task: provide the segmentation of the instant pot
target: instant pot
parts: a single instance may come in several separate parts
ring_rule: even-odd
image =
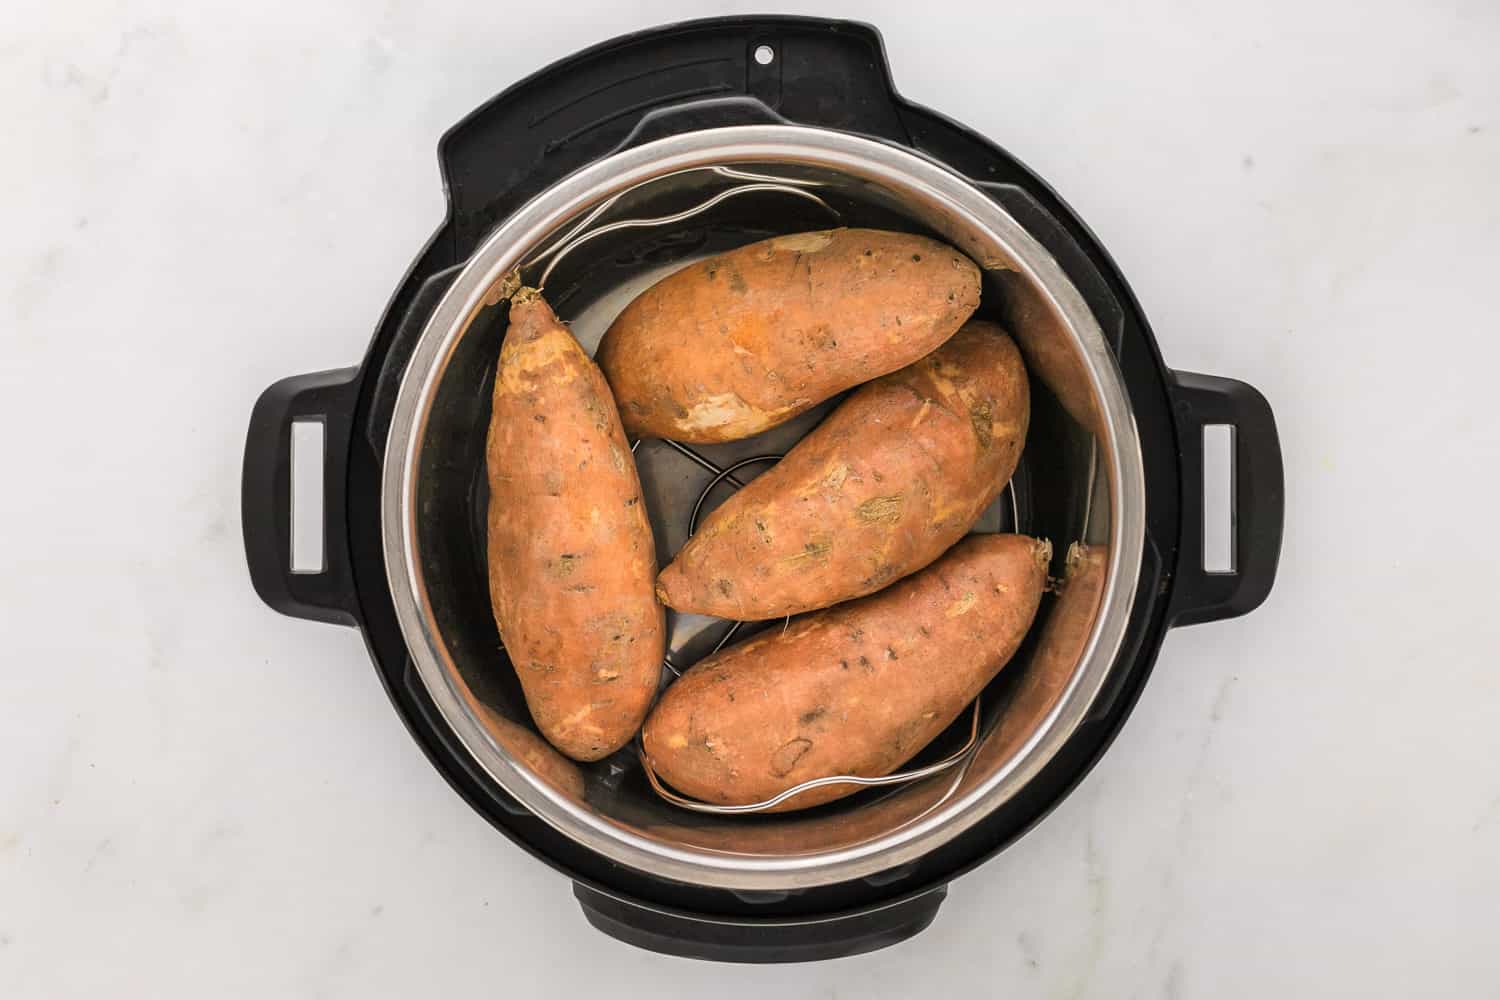
[[[1069,792],[1106,749],[1138,697],[1168,628],[1246,614],[1267,597],[1277,567],[1283,519],[1283,473],[1274,419],[1264,398],[1242,382],[1169,370],[1122,275],[1082,222],[1047,185],[994,143],[896,94],[877,31],[859,23],[785,17],[741,17],[692,22],[626,36],[577,54],[508,89],[448,131],[438,146],[448,214],[399,285],[359,367],[287,378],[264,392],[252,414],[243,470],[243,527],[250,573],[261,598],[284,614],[360,628],[393,706],[440,774],[503,835],[570,878],[588,921],[609,935],[660,952],[731,961],[797,961],[858,953],[905,939],[931,923],[952,881],[1023,834]],[[684,263],[768,236],[839,225],[868,226],[929,234],[965,251],[984,270],[982,316],[1003,322],[1022,346],[1034,384],[1032,425],[1021,468],[976,530],[1016,530],[1053,541],[1056,575],[1091,564],[1046,598],[1029,641],[960,721],[916,760],[918,778],[796,813],[721,817],[681,808],[654,790],[632,748],[580,768],[576,785],[545,780],[504,747],[500,725],[532,724],[492,618],[486,585],[484,444],[490,385],[507,314],[500,282],[520,267],[591,352],[611,319],[640,290]],[[700,512],[766,463],[816,423],[828,406],[749,441],[691,449],[646,439],[635,453],[663,564],[683,544]],[[292,564],[293,425],[321,424],[323,553],[311,567]],[[1205,570],[1204,428],[1232,427],[1231,564]],[[671,659],[680,669],[724,640],[724,623],[669,612]]]

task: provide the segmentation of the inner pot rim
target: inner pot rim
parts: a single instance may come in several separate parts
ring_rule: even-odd
[[[834,131],[797,126],[753,125],[689,132],[633,147],[582,168],[535,196],[482,242],[443,295],[426,324],[402,377],[385,450],[381,494],[382,548],[394,608],[417,673],[443,720],[479,767],[529,810],[568,838],[624,866],[691,884],[735,890],[782,891],[837,883],[867,876],[915,860],[965,831],[1019,791],[1051,758],[1084,720],[1117,656],[1129,618],[1144,545],[1145,488],[1139,439],[1128,397],[1097,320],[1055,260],[1003,209],[952,169],[902,147]],[[1027,280],[1075,339],[1101,409],[1103,467],[1110,493],[1108,574],[1092,632],[1063,696],[1010,759],[972,789],[920,818],[871,840],[843,848],[773,858],[686,847],[648,838],[563,796],[500,750],[454,685],[458,671],[437,631],[420,565],[415,525],[417,476],[429,412],[449,360],[497,282],[531,256],[565,224],[616,194],[654,178],[696,167],[747,162],[790,163],[831,169],[875,182],[977,234],[964,249],[984,267],[1014,271]]]

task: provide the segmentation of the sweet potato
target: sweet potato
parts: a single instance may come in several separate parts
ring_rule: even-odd
[[[1012,476],[1026,437],[1029,413],[1027,376],[1017,347],[998,325],[971,320],[959,333],[927,357],[859,389],[769,471],[754,480],[714,511],[658,578],[658,599],[677,610],[743,620],[761,620],[818,609],[872,592],[931,563],[970,529]]]
[[[642,729],[644,750],[657,774],[680,792],[714,804],[743,804],[761,801],[810,779],[834,775],[881,776],[898,768],[950,724],[1016,651],[1034,617],[1046,579],[1050,544],[1019,535],[981,535],[966,539],[928,569],[877,594],[766,631],[695,664],[664,694]],[[778,806],[778,810],[805,808],[853,793],[858,786],[839,784],[807,791]]]
[[[770,238],[687,266],[654,285],[631,302],[606,332],[597,355],[618,401],[625,427],[632,435],[706,443],[741,439],[779,424],[846,389],[902,367],[930,352],[954,333],[979,304],[979,268],[954,249],[924,237],[867,229],[837,229]]]
[[[1069,547],[1060,593],[1043,614],[1037,642],[1023,675],[1017,678],[989,739],[981,746],[974,759],[974,768],[983,771],[1016,754],[1056,705],[1079,667],[1080,658],[1092,633],[1107,577],[1108,547],[1076,543]]]
[[[1071,334],[1032,284],[1012,271],[996,276],[1006,292],[1006,322],[1013,332],[1032,375],[1054,394],[1067,414],[1090,434],[1100,435],[1102,419],[1087,368],[1071,341]]]
[[[530,729],[507,719],[485,706],[480,705],[477,712],[490,736],[519,763],[568,796],[577,799],[584,798],[585,784],[581,770]]]
[[[455,687],[460,696],[493,740],[519,763],[531,770],[554,787],[573,798],[584,797],[585,780],[581,770],[528,727],[510,720],[479,699],[462,675],[454,675]]]
[[[622,746],[638,729],[657,688],[665,633],[664,610],[654,597],[655,551],[634,460],[604,378],[537,291],[524,288],[511,298],[509,326],[498,362],[486,455],[490,497],[488,513],[488,571],[492,604],[503,643],[520,678],[530,711],[542,734],[563,753],[578,760],[597,760]]]
[[[1035,709],[1033,722],[1040,722],[1077,670],[1081,656],[1092,634],[1107,575],[1109,551],[1108,546],[1075,544],[1069,547],[1058,595],[1046,618],[1027,675],[1014,693],[1005,718],[1018,721],[1031,709]]]

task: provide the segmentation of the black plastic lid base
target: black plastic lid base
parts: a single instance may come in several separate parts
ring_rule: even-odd
[[[806,919],[750,920],[702,916],[638,905],[575,883],[573,891],[591,925],[619,941],[654,952],[711,961],[765,964],[819,961],[871,952],[906,940],[930,925],[947,893],[946,885],[891,904],[856,913]]]

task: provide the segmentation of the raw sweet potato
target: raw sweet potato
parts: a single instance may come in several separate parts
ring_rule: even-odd
[[[1059,592],[1041,630],[1036,652],[1024,681],[1016,690],[1005,717],[1019,722],[1029,708],[1036,708],[1034,722],[1039,722],[1076,671],[1094,627],[1107,576],[1109,551],[1107,546],[1075,543],[1069,547]]]
[[[810,779],[835,775],[880,776],[894,771],[948,726],[1012,656],[1033,620],[1046,579],[1050,544],[1018,535],[979,535],[965,540],[925,571],[874,595],[777,627],[699,662],[666,691],[641,732],[645,751],[658,776],[683,793],[711,803],[743,804],[761,801]],[[807,791],[776,807],[781,810],[804,808],[851,794],[858,786],[839,784]]]
[[[507,719],[485,706],[480,705],[477,712],[490,736],[519,763],[568,796],[577,799],[584,798],[585,787],[583,775],[579,768],[530,729]]]
[[[955,332],[980,302],[980,275],[972,261],[946,245],[922,237],[878,230],[837,229],[770,238],[690,265],[668,276],[632,301],[604,334],[597,356],[615,394],[626,429],[633,435],[691,442],[720,442],[743,438],[779,424],[846,389],[902,367],[933,350]]]
[[[490,497],[488,513],[488,568],[491,599],[502,640],[519,675],[530,711],[542,734],[563,753],[578,760],[597,760],[622,746],[638,729],[657,688],[664,641],[664,611],[654,597],[655,551],[635,464],[605,379],[537,291],[524,288],[511,298],[509,326],[498,364],[486,454]]]
[[[984,321],[973,321],[929,356],[859,389],[769,471],[752,481],[709,516],[658,579],[658,598],[677,610],[734,619],[761,620],[813,610],[870,593],[931,563],[969,530],[1011,477],[1025,441],[1029,412],[1027,376],[1017,347],[999,326]]]
[[[1069,549],[1059,594],[1041,616],[1038,639],[1024,673],[1015,682],[989,739],[978,750],[972,767],[981,772],[1016,754],[1056,705],[1078,669],[1081,656],[1091,636],[1107,577],[1108,547],[1075,543]]]
[[[1034,285],[1013,272],[999,272],[996,277],[1006,292],[1006,320],[1016,339],[1032,375],[1055,395],[1067,414],[1089,433],[1099,436],[1102,426],[1101,412],[1095,399],[1091,379],[1081,355],[1072,342],[1072,336],[1048,303],[1043,300]]]
[[[455,686],[460,696],[495,742],[518,762],[570,797],[580,798],[584,797],[585,782],[581,770],[571,761],[559,753],[528,727],[510,720],[479,699],[462,675],[454,675]]]

